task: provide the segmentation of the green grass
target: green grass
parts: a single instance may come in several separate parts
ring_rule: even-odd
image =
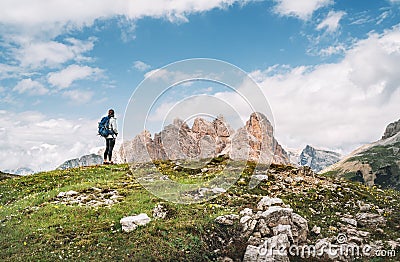
[[[135,179],[136,172],[146,173],[150,166],[143,165],[132,174],[127,165],[102,166],[45,172],[25,177],[11,178],[0,181],[0,261],[52,261],[61,259],[87,261],[127,260],[136,261],[213,261],[219,256],[227,256],[241,260],[246,246],[245,240],[241,239],[238,225],[231,227],[221,226],[214,223],[215,217],[224,214],[237,213],[246,206],[255,209],[258,201],[264,196],[272,193],[271,189],[277,182],[275,175],[269,175],[269,180],[250,190],[248,184],[255,165],[249,162],[240,179],[227,192],[208,202],[188,205],[176,204],[164,201],[146,191]],[[295,211],[309,220],[310,230],[314,224],[322,227],[322,236],[331,236],[336,234],[331,227],[337,227],[338,217],[336,212],[353,214],[357,209],[348,208],[347,204],[360,200],[380,208],[392,207],[386,215],[388,222],[383,234],[373,234],[372,239],[390,240],[400,237],[400,216],[399,195],[397,191],[366,187],[358,183],[331,180],[342,188],[333,190],[320,187],[312,188],[300,183],[296,186],[303,189],[296,194],[282,190],[274,193],[292,207]],[[92,207],[54,203],[59,192],[71,190],[84,192],[93,187],[104,189],[115,190],[124,197],[122,201],[109,207]],[[163,220],[152,220],[149,224],[130,233],[123,233],[119,222],[122,217],[146,212],[151,217],[153,207],[162,202],[169,211],[169,216]],[[208,180],[219,176],[216,166],[224,164],[225,159],[221,159],[214,167],[210,166],[204,177],[178,170],[174,173],[170,162],[158,163],[162,170],[175,175],[175,179],[189,183]],[[235,241],[227,247],[217,241],[218,237],[234,237]],[[294,168],[285,166],[271,166],[275,173],[290,172]],[[214,249],[224,249],[222,254],[215,254]],[[319,213],[310,212],[310,206]],[[258,166],[259,171],[268,167]],[[244,163],[234,163],[235,167]]]

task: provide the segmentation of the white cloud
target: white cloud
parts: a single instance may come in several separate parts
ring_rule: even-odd
[[[320,55],[324,57],[330,56],[335,54],[339,54],[345,52],[346,50],[345,46],[342,44],[337,44],[339,45],[335,45],[324,48],[318,51],[319,55]]]
[[[18,82],[16,86],[13,89],[13,91],[15,91],[19,93],[20,94],[26,93],[30,95],[44,95],[48,93],[49,91],[48,89],[44,87],[41,83],[28,78],[29,79],[24,79]]]
[[[397,70],[400,66],[400,31],[398,26],[382,34],[371,34],[366,40],[361,40],[345,53],[343,60],[337,63],[323,64],[313,67],[297,67],[287,72],[273,75],[269,72],[263,79],[260,75],[260,71],[255,72],[274,112],[278,140],[286,146],[295,148],[310,144],[320,147],[349,151],[359,145],[377,140],[381,137],[385,127],[389,123],[400,118],[400,76]]]
[[[334,12],[336,11],[330,11],[327,16],[322,22],[318,24],[317,29],[320,30],[326,28],[326,32],[331,33],[336,32],[339,27],[340,24],[339,23],[342,18],[346,13],[342,11]]]
[[[333,4],[333,0],[274,0],[277,4],[274,9],[276,13],[286,16],[293,16],[303,20],[307,20],[311,18],[313,13],[317,10],[323,7]]]
[[[128,0],[104,0],[100,1],[96,0],[75,1],[57,0],[48,1],[28,0],[20,0],[17,2],[13,0],[3,0],[0,4],[0,23],[33,28],[39,25],[54,24],[73,25],[79,27],[91,25],[97,19],[107,19],[112,17],[123,16],[129,19],[136,19],[148,16],[159,18],[163,17],[173,21],[179,20],[180,21],[185,20],[187,14],[206,11],[215,8],[223,8],[236,2],[241,2],[237,0],[211,0],[207,1],[189,0],[173,0],[169,1],[161,0],[144,1]]]
[[[73,103],[78,104],[84,104],[90,102],[94,94],[92,91],[78,90],[68,90],[70,91],[65,91],[63,94],[63,96],[70,99]]]
[[[96,38],[91,38],[86,41],[79,40],[71,38],[65,39],[65,43],[54,41],[37,41],[30,38],[24,39],[16,39],[15,43],[20,47],[14,50],[15,57],[22,67],[57,67],[62,64],[72,60],[75,61],[87,60],[88,58],[84,57],[83,54],[93,49]]]
[[[384,11],[377,19],[379,20],[375,23],[379,25],[380,24],[387,18],[388,18],[391,13],[391,11]]]
[[[142,61],[136,61],[133,63],[133,67],[138,70],[141,71],[148,71],[151,67],[151,66],[147,64]]]
[[[48,74],[48,81],[49,83],[62,89],[70,87],[73,82],[75,81],[98,76],[103,72],[102,70],[98,68],[94,68],[87,66],[81,66],[74,64],[75,65],[71,65],[64,69],[58,72],[53,72]]]
[[[20,68],[19,67],[5,64],[0,64],[0,80],[6,79],[8,78],[12,78],[16,76],[20,70]]]
[[[104,141],[97,136],[97,120],[79,119],[70,120],[64,119],[51,119],[40,113],[36,112],[26,112],[18,113],[7,111],[0,111],[0,121],[8,124],[0,126],[0,134],[2,138],[2,150],[0,150],[0,170],[11,169],[15,169],[19,167],[27,167],[37,171],[54,169],[66,160],[90,153],[90,149],[103,145]]]

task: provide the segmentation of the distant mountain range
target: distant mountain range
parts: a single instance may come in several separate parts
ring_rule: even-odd
[[[289,155],[291,163],[297,166],[308,166],[315,172],[319,172],[325,168],[339,161],[342,157],[339,153],[327,150],[317,149],[309,145],[308,145],[302,150],[289,150]]]
[[[400,120],[388,125],[381,139],[373,143],[365,145],[355,150],[349,155],[337,163],[321,171],[328,174],[339,177],[344,177],[353,181],[358,181],[371,186],[376,184],[381,186],[384,188],[394,188],[400,190]]]
[[[88,154],[90,155],[85,155],[79,158],[71,159],[66,161],[61,165],[57,168],[57,169],[61,170],[83,166],[88,166],[99,165],[103,163],[103,159],[101,156],[94,154]]]
[[[35,172],[35,171],[29,168],[23,167],[21,168],[20,168],[9,170],[4,170],[3,172],[14,175],[22,176],[31,175],[29,174],[34,174]]]

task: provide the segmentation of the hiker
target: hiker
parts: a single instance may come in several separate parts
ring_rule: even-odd
[[[112,157],[112,153],[118,133],[117,127],[117,123],[116,119],[114,115],[115,113],[113,109],[108,110],[108,127],[109,133],[106,137],[105,135],[106,144],[106,148],[104,154],[104,160],[103,164],[113,164]],[[107,162],[107,158],[108,156],[108,160]]]

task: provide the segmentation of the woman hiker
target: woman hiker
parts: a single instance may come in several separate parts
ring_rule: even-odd
[[[118,133],[117,127],[117,123],[116,119],[114,115],[115,113],[113,109],[110,109],[108,112],[109,123],[108,127],[110,131],[111,131],[109,135],[105,137],[106,141],[106,148],[104,154],[104,160],[103,164],[113,164],[112,157],[112,153]],[[108,156],[108,160],[107,162],[107,158]]]

